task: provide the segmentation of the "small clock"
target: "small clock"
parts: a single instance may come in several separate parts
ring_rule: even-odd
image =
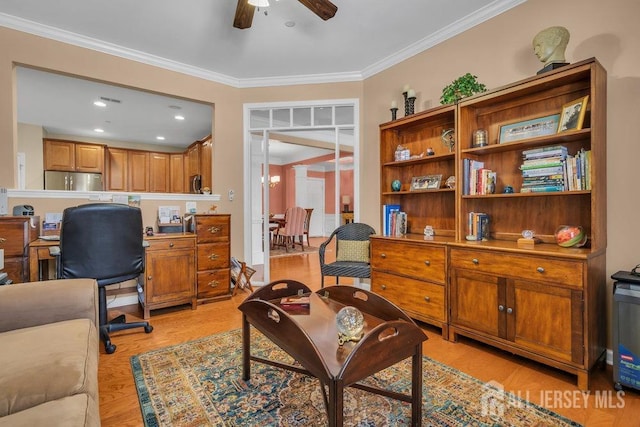
[[[535,234],[533,230],[523,230],[521,234],[522,234],[523,238],[530,239],[534,239],[532,238],[536,235]]]

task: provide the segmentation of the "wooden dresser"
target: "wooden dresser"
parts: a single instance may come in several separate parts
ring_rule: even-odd
[[[39,234],[39,222],[40,220],[38,216],[6,216],[0,218],[0,249],[4,249],[4,270],[8,275],[9,279],[16,283],[29,282],[29,271],[28,248],[29,243],[37,239]]]
[[[197,249],[196,274],[196,291],[198,303],[231,298],[230,275],[230,214],[194,214]]]

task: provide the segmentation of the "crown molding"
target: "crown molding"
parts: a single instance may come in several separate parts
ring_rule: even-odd
[[[363,70],[339,73],[316,74],[240,79],[150,54],[56,28],[0,12],[0,25],[12,29],[119,57],[238,88],[244,88],[334,83],[362,81],[436,45],[527,1],[528,0],[496,0],[488,5],[460,19],[429,36],[367,67]]]

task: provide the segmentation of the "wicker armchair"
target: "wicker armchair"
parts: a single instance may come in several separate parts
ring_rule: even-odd
[[[370,226],[363,223],[349,223],[341,226],[334,230],[327,240],[320,245],[319,252],[319,256],[321,272],[321,287],[324,287],[324,276],[335,276],[337,285],[339,281],[339,277],[346,277],[369,278],[371,274],[369,238],[376,231]],[[325,251],[327,246],[331,243],[335,237],[336,255],[336,261],[331,263],[325,263]]]

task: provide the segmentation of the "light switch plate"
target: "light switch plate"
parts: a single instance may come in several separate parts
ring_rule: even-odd
[[[229,201],[233,201],[234,199],[235,193],[233,189],[230,189],[228,192],[228,199]]]

